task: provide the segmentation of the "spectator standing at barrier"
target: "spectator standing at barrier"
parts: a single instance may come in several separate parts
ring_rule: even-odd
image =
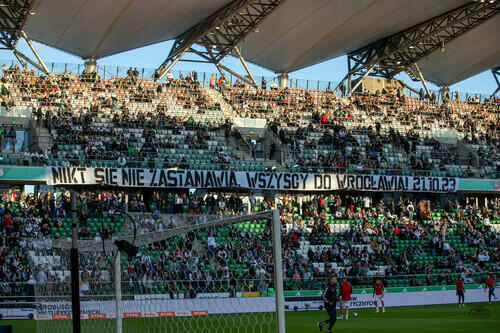
[[[262,143],[261,142],[257,142],[255,146],[256,156],[258,158],[262,158],[263,156],[264,148]]]
[[[121,155],[118,159],[117,161],[120,167],[125,167],[127,163],[127,160],[124,154],[121,154]]]
[[[4,219],[4,225],[6,232],[7,235],[10,237],[13,231],[13,221],[11,217],[10,213],[6,213]]]
[[[195,299],[197,296],[197,294],[191,283],[190,282],[185,292],[184,298],[189,299]]]
[[[421,88],[418,93],[419,97],[419,101],[423,101],[424,99],[425,94],[424,93],[423,89]]]
[[[213,73],[210,77],[210,81],[209,86],[212,90],[213,89],[215,88],[215,76]]]
[[[276,147],[275,143],[273,143],[270,145],[269,158],[269,159],[273,159],[274,155],[276,151]]]
[[[220,91],[221,90],[223,89],[225,84],[225,80],[223,76],[222,76],[218,79],[217,83],[217,87]]]
[[[215,240],[215,237],[211,234],[207,239],[208,250],[207,254],[210,259],[214,254],[217,247],[217,244]]]
[[[467,159],[468,159],[469,166],[472,166],[473,164],[474,156],[471,151],[470,153],[469,151],[468,155]]]

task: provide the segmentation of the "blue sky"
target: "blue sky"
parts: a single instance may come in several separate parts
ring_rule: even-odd
[[[154,69],[162,63],[170,49],[173,42],[169,41],[125,52],[104,58],[98,60],[98,65],[131,67]],[[343,78],[346,72],[346,57],[339,57],[289,74],[290,78],[302,80],[314,80],[338,82]],[[486,71],[449,87],[453,91],[479,93],[489,95],[496,89],[497,85],[490,71]],[[63,51],[35,42],[35,46],[39,53],[46,63],[54,62],[59,63],[82,64],[83,59]],[[216,68],[210,64],[180,62],[175,65],[174,70],[188,71],[195,69],[199,72],[216,72]],[[276,77],[275,73],[253,64],[248,64],[255,76]],[[229,57],[222,62],[227,66],[243,74],[244,70],[238,59]],[[17,48],[31,58],[32,54],[24,40],[20,40]],[[14,60],[15,58],[11,51],[0,50],[0,60]],[[410,85],[420,89],[422,84],[413,82],[404,74],[401,78]],[[440,88],[430,83],[428,88],[436,90]]]

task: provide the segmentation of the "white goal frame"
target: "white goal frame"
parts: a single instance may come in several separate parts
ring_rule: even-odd
[[[176,227],[165,230],[138,235],[131,235],[129,234],[103,241],[89,240],[78,240],[77,244],[79,252],[112,252],[116,253],[118,250],[114,242],[118,240],[124,240],[128,241],[136,246],[142,246],[168,239],[177,235],[185,234],[188,232],[206,228],[223,226],[238,223],[259,220],[266,218],[272,220],[272,239],[274,263],[274,281],[276,312],[276,333],[285,333],[284,293],[283,288],[283,277],[281,235],[280,213],[278,209],[273,210],[245,215],[227,217],[221,216],[212,216],[206,222],[200,223],[189,223],[180,227]],[[116,323],[116,333],[122,333],[123,325],[121,279],[121,256],[117,254],[114,259],[114,280]],[[49,245],[58,248],[70,250],[72,243],[71,238],[45,241],[45,246]],[[132,230],[132,224],[128,227]]]

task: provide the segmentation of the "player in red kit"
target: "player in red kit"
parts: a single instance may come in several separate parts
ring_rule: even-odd
[[[458,305],[464,307],[465,307],[464,300],[465,289],[463,281],[461,277],[460,276],[456,284],[456,293],[458,297]]]
[[[345,319],[348,320],[349,312],[349,305],[351,298],[352,291],[352,287],[345,277],[344,277],[342,282],[340,286],[339,293],[341,297],[340,304],[340,315],[341,313],[340,319],[343,319],[344,308],[345,310]]]
[[[376,313],[380,312],[379,311],[378,303],[380,300],[380,302],[382,306],[382,312],[385,312],[385,305],[383,299],[385,292],[385,288],[380,279],[377,279],[375,285],[374,283],[373,296],[375,299]]]
[[[487,279],[485,283],[485,287],[484,291],[486,292],[487,287],[489,289],[488,296],[488,301],[490,305],[491,303],[491,299],[493,295],[494,299],[497,299],[496,295],[494,294],[494,290],[496,285],[495,281],[488,275],[486,277]]]

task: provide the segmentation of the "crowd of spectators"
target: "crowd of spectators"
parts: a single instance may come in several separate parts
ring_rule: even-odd
[[[67,255],[45,241],[70,236],[70,203],[69,192],[57,193],[25,194],[21,192],[10,191],[2,193],[0,205],[0,217],[2,221],[2,228],[0,264],[3,268],[0,280],[4,285],[5,296],[20,296],[29,294],[34,283],[55,283],[69,280]],[[140,193],[117,191],[90,191],[77,194],[78,220],[78,234],[80,239],[100,240],[116,237],[120,227],[130,231],[135,230],[140,235],[149,232],[160,231],[177,226],[177,219],[161,214],[210,215],[228,215],[245,214],[246,210],[241,197],[236,195],[209,194],[204,197],[186,193],[155,193],[146,201]],[[162,273],[171,274],[169,279],[182,280],[187,278],[184,264],[187,259],[192,259],[196,265],[210,264],[208,260],[199,260],[197,254],[192,252],[193,238],[191,233],[183,237],[179,237],[143,248],[140,254],[129,268],[128,277],[141,288],[148,278],[158,279],[167,277]],[[87,292],[96,292],[96,288],[103,288],[109,279],[109,263],[103,253],[97,252],[86,253],[81,253],[82,281],[89,288]],[[148,262],[153,254],[149,251],[154,248],[162,249],[162,265],[172,265],[172,273],[163,269],[149,267]],[[55,262],[36,263],[36,257],[40,256],[59,257]],[[134,275],[130,267],[134,267],[141,275]],[[197,280],[200,275],[191,275],[189,280]],[[134,219],[136,225],[132,226],[130,218]],[[170,244],[175,244],[175,248],[170,248]],[[143,272],[149,272],[145,277]],[[7,293],[7,287],[12,289]],[[191,271],[198,274],[198,270]]]
[[[52,134],[52,147],[42,150],[24,151],[22,158],[24,165],[96,166],[103,163],[107,166],[164,168],[177,167],[189,168],[203,163],[216,164],[218,168],[228,168],[235,157],[226,141],[233,135],[239,140],[238,131],[233,131],[231,120],[221,115],[219,103],[208,100],[208,95],[200,88],[195,71],[176,80],[170,79],[161,84],[138,78],[132,68],[126,78],[117,78],[110,80],[100,80],[82,81],[82,78],[72,74],[60,74],[53,77],[22,75],[15,75],[8,70],[5,74],[5,78],[12,81],[21,105],[31,106],[37,119],[45,122]],[[207,158],[200,159],[199,150],[207,152]]]
[[[333,195],[304,198],[302,206],[285,195],[282,205],[283,266],[286,289],[317,289],[327,276],[349,276],[355,286],[369,285],[375,276],[380,276],[389,281],[399,281],[411,286],[445,284],[452,284],[459,274],[467,283],[480,282],[486,273],[496,273],[500,268],[499,233],[491,228],[490,223],[498,223],[500,204],[498,200],[491,200],[488,209],[463,201],[447,201],[444,205],[428,200],[417,200],[407,197],[394,201],[374,200],[372,196],[358,197]],[[166,263],[181,261],[179,270],[171,276],[171,280],[188,281],[199,292],[227,291],[236,288],[244,291],[251,290],[265,293],[273,273],[273,264],[271,256],[271,227],[268,222],[250,226],[240,225],[207,229],[175,240],[174,245],[158,244],[143,249],[144,253],[156,253],[156,265],[169,265]],[[148,272],[143,266],[153,259],[139,255],[135,260],[133,280],[139,272]],[[269,196],[260,202],[251,201],[253,206],[264,210],[275,206]],[[160,285],[164,282],[160,270],[148,276],[153,285]],[[192,244],[201,241],[204,246],[203,255],[192,251]],[[218,211],[219,214],[245,214],[245,210],[237,211]],[[341,230],[333,228],[338,222],[351,222]],[[188,243],[188,252],[183,251],[178,245]],[[171,288],[172,283],[159,288],[157,292]],[[209,288],[206,283],[219,280]],[[188,264],[197,261],[196,268]],[[236,280],[244,283],[236,286]]]
[[[371,94],[365,93],[342,97],[330,89],[320,90],[267,87],[266,80],[258,90],[239,83],[232,84],[210,77],[210,85],[219,89],[226,102],[231,106],[231,115],[222,110],[219,100],[200,86],[196,70],[175,80],[170,74],[162,83],[141,78],[136,68],[129,68],[127,76],[103,80],[97,75],[55,74],[51,76],[37,76],[32,71],[24,72],[15,66],[8,68],[4,66],[1,93],[12,105],[32,108],[37,119],[44,119],[52,132],[54,145],[50,149],[26,151],[23,157],[24,164],[96,165],[90,161],[102,161],[106,164],[122,166],[168,167],[174,165],[210,168],[207,164],[216,164],[225,168],[234,157],[224,151],[210,152],[211,158],[198,161],[188,156],[194,150],[208,150],[206,142],[214,131],[234,133],[231,116],[266,119],[268,128],[277,134],[281,151],[289,152],[284,159],[285,167],[299,166],[291,171],[331,171],[402,174],[411,173],[466,177],[471,176],[490,176],[500,171],[498,121],[500,103],[495,99],[461,101],[457,95],[444,94],[441,99],[403,96],[400,90]],[[188,153],[178,153],[174,158],[164,155],[164,149],[189,149]],[[180,143],[179,129],[195,131],[184,137]],[[457,141],[464,143],[469,150],[461,153]],[[267,153],[252,157],[267,158]],[[223,145],[230,146],[227,136]],[[65,145],[70,146],[68,150],[60,151]]]
[[[458,273],[469,283],[480,281],[483,274],[498,272],[500,261],[498,229],[492,229],[491,224],[499,223],[500,202],[496,199],[490,201],[487,208],[463,201],[447,201],[444,205],[430,200],[407,197],[386,201],[367,195],[362,197],[336,194],[310,196],[301,198],[285,195],[279,205],[281,212],[285,289],[314,289],[327,276],[350,276],[355,286],[367,285],[374,276],[381,276],[390,281],[400,279],[410,285],[450,284]],[[168,293],[173,297],[213,292],[258,291],[265,294],[273,276],[271,225],[268,220],[255,223],[203,229],[141,247],[137,256],[125,262],[124,275],[131,293]],[[69,281],[63,251],[43,245],[46,240],[69,237],[69,233],[59,232],[67,227],[70,210],[69,194],[46,193],[38,195],[9,191],[2,194],[0,209],[2,225],[1,281],[8,296],[28,295],[34,283]],[[254,211],[271,209],[277,205],[269,195],[258,202],[253,194],[249,196],[215,194],[197,195],[186,193],[154,193],[147,201],[140,193],[116,191],[80,192],[77,197],[80,238],[100,241],[117,235],[120,229],[136,230],[139,235],[176,227],[180,220],[175,215],[202,217],[247,215],[249,205]],[[81,254],[82,278],[88,295],[110,282],[110,263],[102,252]],[[60,261],[40,263],[33,257],[57,255]],[[122,211],[128,211],[137,222],[134,228],[121,221],[126,218]]]
[[[374,276],[383,276],[387,279],[395,278],[410,279],[409,284],[416,285],[450,284],[458,273],[469,283],[481,280],[473,273],[498,272],[500,263],[500,253],[498,247],[500,240],[498,230],[492,232],[490,223],[498,223],[500,203],[497,199],[491,201],[489,209],[460,201],[447,201],[444,205],[425,199],[414,200],[409,197],[394,200],[373,202],[369,196],[355,198],[348,196],[342,197],[338,196],[317,196],[302,204],[302,214],[297,214],[290,203],[283,212],[282,219],[290,231],[285,241],[284,262],[288,263],[286,270],[290,279],[288,287],[304,288],[304,280],[309,283],[314,279],[332,275],[341,276],[350,276],[355,284],[368,285]],[[346,223],[341,231],[334,231],[332,227],[337,221]]]
[[[275,133],[280,144],[289,148],[291,162],[302,171],[347,171],[369,173],[379,170],[391,174],[419,171],[439,171],[446,175],[468,177],[475,170],[500,172],[499,147],[499,100],[432,99],[405,97],[401,93],[363,94],[340,97],[332,91],[270,88],[251,89],[241,84],[233,84],[210,78],[210,88],[217,88],[237,117],[266,119],[268,128]],[[141,78],[137,70],[130,68],[126,76],[105,80],[92,73],[39,76],[32,72],[22,72],[16,66],[3,69],[0,90],[2,107],[10,108],[16,106],[32,108],[37,120],[44,121],[52,135],[53,145],[44,151],[24,151],[23,162],[28,165],[87,165],[102,161],[123,167],[190,167],[206,164],[229,166],[236,157],[229,148],[230,137],[241,138],[218,101],[200,85],[195,71],[176,79],[169,77],[161,83]],[[489,226],[499,219],[499,201],[494,199],[487,208],[460,201],[441,203],[405,197],[396,201],[375,200],[372,196],[317,195],[303,198],[302,206],[287,196],[282,204],[284,270],[288,289],[316,287],[315,283],[330,275],[353,277],[355,285],[362,285],[377,274],[388,279],[411,276],[411,285],[450,283],[454,274],[462,274],[466,282],[477,281],[476,274],[499,271],[498,233]],[[177,298],[181,293],[193,298],[201,291],[266,290],[273,273],[270,223],[263,221],[255,224],[214,228],[173,238],[141,248],[138,256],[127,261],[126,277],[132,291],[138,293],[166,292]],[[119,210],[137,214],[139,234],[175,227],[176,219],[162,214],[211,215],[228,216],[269,209],[277,204],[268,196],[258,203],[252,193],[248,198],[235,194],[156,193],[146,200],[139,194],[105,190],[79,193],[79,237],[91,240],[109,239],[127,225]],[[11,191],[2,193],[0,212],[2,227],[0,262],[2,289],[13,295],[25,294],[33,283],[69,279],[62,269],[53,269],[54,265],[31,263],[28,239],[46,240],[69,237],[70,220],[69,197],[48,193],[35,196]],[[84,254],[82,258],[82,282],[94,285],[106,280],[109,264],[103,254]],[[0,138],[15,147],[15,129],[5,127]],[[452,139],[460,140],[469,151],[466,159],[459,156],[458,143],[451,144]],[[235,281],[248,280],[244,289]],[[43,248],[40,253],[51,253],[55,249]],[[458,167],[459,173],[450,173],[451,167]]]
[[[269,126],[275,132],[282,144],[286,146],[296,165],[300,166],[302,170],[344,170],[354,172],[381,172],[400,173],[404,167],[409,172],[422,172],[437,171],[447,175],[450,168],[461,167],[457,176],[466,177],[472,174],[471,167],[476,166],[481,170],[480,174],[499,171],[498,148],[499,143],[498,128],[499,104],[488,101],[483,103],[452,101],[448,101],[440,105],[419,101],[414,98],[387,94],[376,95],[358,94],[345,99],[337,108],[322,109],[317,106],[309,110],[302,119],[307,121],[302,124],[290,124],[281,117],[268,117],[271,121]],[[470,145],[479,145],[478,149],[469,152],[469,157],[460,156],[457,144],[450,141],[454,138]]]

